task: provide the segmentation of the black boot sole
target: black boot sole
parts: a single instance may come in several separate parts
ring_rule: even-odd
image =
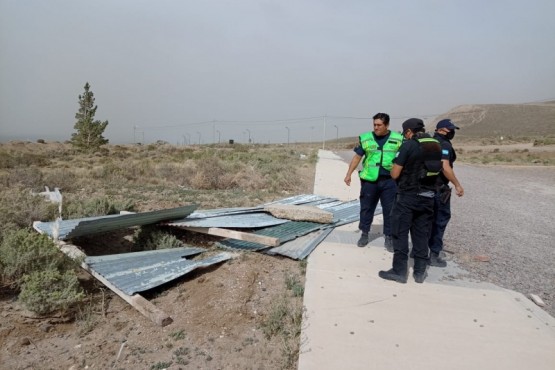
[[[379,274],[378,274],[380,278],[387,280],[395,281],[399,283],[403,283],[403,284],[407,283],[407,278],[401,275],[399,275],[392,273],[388,271],[379,271]]]

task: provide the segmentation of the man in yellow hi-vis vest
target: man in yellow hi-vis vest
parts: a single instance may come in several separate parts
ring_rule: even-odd
[[[362,134],[359,138],[359,145],[354,149],[355,153],[349,165],[344,181],[349,187],[351,183],[351,176],[363,158],[362,170],[358,172],[361,181],[360,200],[360,215],[359,228],[362,234],[357,244],[361,248],[367,245],[369,241],[368,234],[372,224],[375,210],[379,200],[381,203],[384,222],[383,231],[385,238],[385,246],[389,251],[393,252],[391,236],[390,215],[397,189],[395,181],[391,178],[390,173],[396,153],[403,142],[403,138],[401,134],[389,130],[390,116],[385,113],[377,113],[373,118],[373,131]]]

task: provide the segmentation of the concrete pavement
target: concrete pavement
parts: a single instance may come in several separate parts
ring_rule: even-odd
[[[335,229],[310,255],[308,260],[304,300],[306,310],[301,337],[300,370],[343,369],[516,369],[555,370],[555,319],[521,294],[489,284],[473,281],[451,260],[447,269],[430,267],[425,284],[416,284],[410,274],[408,284],[385,281],[378,277],[378,271],[390,269],[392,256],[383,246],[383,237],[376,236],[366,248],[359,248],[355,245],[359,235],[356,222]],[[342,183],[348,164],[331,152],[320,150],[316,172],[314,194],[333,196],[345,201],[358,198],[359,182],[354,173],[351,188]],[[383,218],[377,215],[371,232],[379,231]]]

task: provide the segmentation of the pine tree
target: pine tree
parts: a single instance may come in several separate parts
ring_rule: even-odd
[[[84,87],[85,91],[83,95],[79,95],[79,110],[74,117],[78,120],[77,121],[74,126],[76,132],[72,134],[71,142],[73,146],[81,150],[88,151],[94,151],[98,149],[103,145],[108,143],[108,140],[103,137],[104,131],[108,125],[108,121],[102,122],[98,120],[95,121],[94,118],[97,108],[94,104],[95,100],[93,92],[90,89],[88,81]]]

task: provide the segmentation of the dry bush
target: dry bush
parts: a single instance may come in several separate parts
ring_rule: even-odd
[[[58,168],[48,171],[44,171],[43,181],[44,185],[49,187],[51,189],[58,188],[62,191],[74,191],[80,187],[80,181],[79,177],[73,169],[63,168],[65,169]]]
[[[253,191],[267,188],[266,187],[266,182],[264,178],[260,176],[256,169],[253,165],[244,165],[241,170],[227,174],[231,178],[226,181],[236,184],[240,188],[246,191]]]
[[[161,163],[156,166],[155,171],[157,177],[163,179],[169,183],[172,183],[177,185],[186,186],[190,185],[190,180],[191,174],[195,174],[195,164],[189,161],[184,163]]]
[[[197,168],[190,182],[193,187],[197,189],[225,189],[228,184],[224,184],[222,181],[223,175],[223,166],[220,159],[214,157],[210,157],[198,162],[197,164]]]
[[[8,187],[19,186],[37,190],[40,189],[44,189],[44,185],[43,176],[42,172],[38,169],[33,167],[25,167],[19,168],[11,169],[7,171],[7,175],[4,180]]]
[[[17,152],[1,150],[0,153],[0,168],[11,168],[26,167],[34,165],[39,166],[48,166],[50,163],[50,159],[43,155],[31,153],[23,152]]]
[[[0,192],[0,230],[5,230],[11,226],[15,225],[20,228],[28,228],[32,226],[33,221],[41,220],[46,221],[55,219],[59,205],[46,201],[43,196],[34,195],[27,189],[16,187],[17,188],[5,189]]]

